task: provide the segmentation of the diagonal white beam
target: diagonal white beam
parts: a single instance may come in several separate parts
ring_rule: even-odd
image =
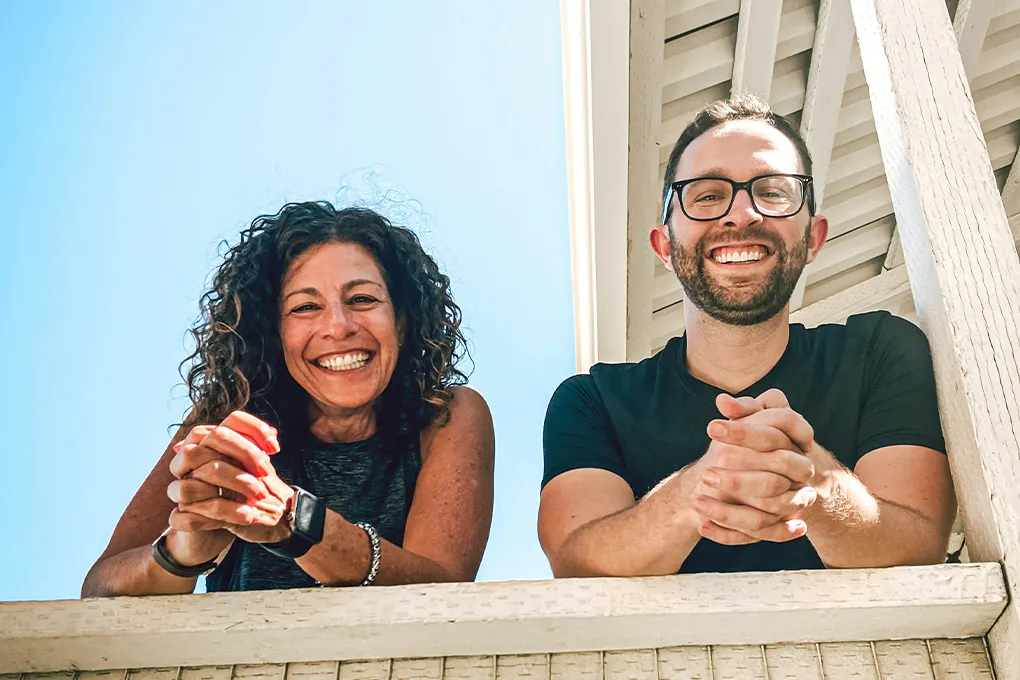
[[[963,65],[969,81],[974,77],[982,48],[993,13],[995,0],[959,0],[953,24],[954,32],[956,36]]]
[[[1020,150],[1018,152],[1004,186],[1002,193],[1002,201],[1007,215],[1011,218],[1016,215],[1020,215]]]
[[[815,198],[818,206],[822,206],[826,181],[835,138],[855,32],[849,0],[822,0],[814,42],[801,123],[801,130],[812,156]]]
[[[782,11],[782,0],[743,0],[740,4],[731,91],[735,93],[752,93],[767,100],[770,94]]]
[[[940,408],[957,495],[963,512],[970,556],[975,559],[1002,562],[1012,601],[988,635],[997,678],[1020,678],[1020,526],[1016,519],[1020,511],[1020,359],[1020,263],[995,179],[953,30],[942,0],[852,0],[853,12],[881,148],[917,313],[931,343]]]
[[[813,188],[817,207],[821,208],[839,117],[854,37],[854,25],[849,0],[822,0],[819,13],[812,54],[801,124],[801,131],[812,157]],[[802,306],[807,277],[803,273],[794,291],[790,305],[792,311]]]
[[[953,27],[964,68],[969,81],[975,75],[983,45],[993,13],[994,0],[960,0],[956,10]],[[894,234],[883,268],[889,270],[904,264],[903,252],[898,229]]]

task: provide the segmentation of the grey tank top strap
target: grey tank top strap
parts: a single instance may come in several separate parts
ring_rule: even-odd
[[[287,482],[305,488],[350,522],[366,522],[375,526],[382,538],[402,547],[406,522],[421,466],[420,444],[417,437],[399,452],[386,445],[379,435],[354,443],[324,443],[309,435],[293,444],[283,441],[284,449],[272,459],[278,473]],[[311,587],[315,582],[292,561],[274,556],[256,545],[237,540],[221,566],[206,578],[207,591],[232,591]]]

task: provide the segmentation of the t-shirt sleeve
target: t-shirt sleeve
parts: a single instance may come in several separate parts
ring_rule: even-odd
[[[909,321],[890,315],[884,315],[876,325],[868,355],[870,370],[866,372],[866,391],[860,421],[857,449],[858,460],[869,452],[886,446],[911,445],[927,447],[944,453],[946,448],[939,417],[931,356],[928,342],[922,331]]]
[[[554,393],[547,408],[543,436],[544,464],[543,487],[556,476],[573,469],[588,468],[604,469],[625,478],[625,467],[604,405],[593,380],[590,375],[576,375],[563,382]]]

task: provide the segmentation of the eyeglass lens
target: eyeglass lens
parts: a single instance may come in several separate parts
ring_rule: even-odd
[[[803,204],[804,194],[804,184],[796,178],[787,176],[771,176],[757,179],[750,186],[750,195],[755,209],[763,215],[774,217],[784,217],[796,213]],[[723,217],[730,209],[733,198],[734,188],[728,181],[717,179],[700,179],[685,185],[682,192],[681,200],[684,211],[689,218],[709,220]]]

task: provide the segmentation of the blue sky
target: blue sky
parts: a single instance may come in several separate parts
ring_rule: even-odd
[[[534,0],[506,3],[457,1],[136,3],[108,2],[1,3],[0,24],[9,27],[0,46],[0,121],[3,266],[0,281],[4,322],[0,342],[8,369],[0,417],[3,472],[0,600],[77,598],[82,577],[104,547],[123,508],[166,445],[169,428],[187,408],[176,367],[186,355],[185,336],[222,238],[234,239],[244,223],[291,200],[335,198],[346,183],[363,195],[394,188],[407,200],[397,209],[453,278],[457,300],[463,308],[476,366],[471,382],[490,402],[497,434],[496,513],[480,579],[545,578],[549,576],[535,530],[541,468],[541,422],[549,395],[574,366],[558,3]]]

